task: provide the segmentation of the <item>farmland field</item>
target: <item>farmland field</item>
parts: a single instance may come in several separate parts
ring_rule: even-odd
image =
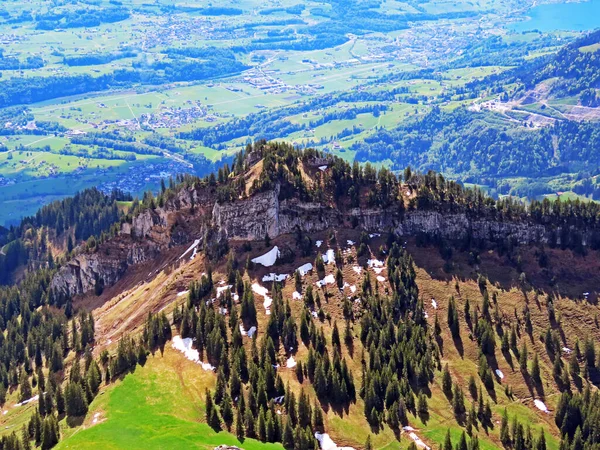
[[[351,162],[356,152],[355,144],[373,135],[380,128],[393,128],[422,116],[435,105],[450,111],[478,100],[460,93],[473,81],[511,69],[517,61],[554,51],[563,43],[578,36],[577,29],[548,33],[512,31],[511,23],[522,23],[533,1],[491,0],[472,2],[437,0],[424,3],[386,1],[363,5],[360,0],[342,7],[334,1],[296,3],[291,0],[224,2],[217,8],[190,7],[167,0],[149,3],[136,0],[80,2],[19,1],[8,0],[0,6],[0,207],[19,201],[23,207],[0,213],[0,224],[16,223],[22,215],[32,214],[42,204],[84,187],[97,186],[105,192],[117,188],[140,195],[145,189],[156,189],[160,179],[183,172],[208,173],[220,162],[231,162],[233,155],[254,139],[286,139],[303,146],[312,146],[338,154]],[[509,47],[521,58],[501,65],[490,62]],[[477,62],[478,44],[486,43],[489,62]],[[540,113],[541,103],[527,107],[529,113]],[[89,22],[78,23],[73,17],[84,13]],[[371,161],[390,166],[391,161],[384,157]],[[368,19],[360,19],[364,7],[369,11]],[[228,134],[222,130],[236,124]]]

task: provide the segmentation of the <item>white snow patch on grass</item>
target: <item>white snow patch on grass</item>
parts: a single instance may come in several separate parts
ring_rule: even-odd
[[[271,273],[263,276],[262,281],[265,282],[271,282],[275,281],[277,282],[281,282],[287,279],[290,276],[287,274],[279,274]]]
[[[351,240],[347,240],[347,245],[352,246],[356,243],[355,242]]]
[[[254,293],[263,297],[264,299],[263,305],[265,309],[266,314],[270,316],[270,307],[272,303],[272,298],[268,296],[268,289],[265,288],[257,283],[253,283],[252,285],[252,289]]]
[[[289,356],[291,357],[286,361],[286,367],[288,368],[292,368],[296,367],[297,364],[293,356]]]
[[[379,275],[379,276],[376,277],[376,279],[380,282],[385,282],[386,278],[385,280],[385,277]]]
[[[417,447],[424,448],[422,449],[430,450],[430,447],[425,444],[414,431],[410,431],[409,433],[409,437],[413,440]]]
[[[262,286],[257,283],[253,283],[251,287],[252,287],[252,291],[258,295],[265,297],[268,293],[268,289]]]
[[[352,268],[357,274],[361,274],[362,270],[362,267],[358,266],[353,266]]]
[[[199,245],[200,241],[200,239],[196,239],[192,245],[181,255],[179,259],[181,259],[186,256],[189,252],[195,249]],[[195,256],[195,252],[194,254],[191,259]]]
[[[323,262],[326,264],[330,264],[334,262],[335,262],[335,253],[333,249],[328,249],[326,253],[323,256]]]
[[[176,350],[182,352],[187,359],[200,365],[204,370],[209,371],[214,371],[214,368],[211,364],[202,362],[199,357],[199,353],[198,350],[192,348],[193,340],[190,338],[183,339],[178,335],[173,337],[172,342],[172,347]]]
[[[537,408],[543,412],[548,413],[549,413],[549,411],[545,404],[545,403],[538,399],[534,399],[534,404],[536,407]]]
[[[330,437],[327,433],[323,433],[316,432],[315,437],[319,442],[320,446],[322,450],[356,450],[351,447],[338,447],[335,443]]]
[[[20,407],[32,402],[40,400],[39,399],[39,395],[35,395],[35,396],[16,404],[15,403],[15,407]]]
[[[227,286],[223,286],[217,287],[217,298],[221,298],[219,297],[226,291],[231,289],[232,287],[232,285],[225,285]]]
[[[276,261],[280,254],[280,252],[277,246],[273,246],[275,247],[265,254],[258,257],[252,259],[252,262],[256,264],[260,264],[266,267],[270,267],[274,265]]]
[[[180,292],[177,293],[177,297],[181,297],[186,295],[189,294],[189,290],[184,291]]]
[[[247,334],[249,338],[252,338],[256,332],[257,330],[256,326],[253,326],[248,330]]]
[[[367,262],[368,266],[372,268],[375,267],[383,267],[384,265],[385,264],[381,261],[377,259],[369,259]]]
[[[317,240],[315,244],[318,247],[316,248],[320,248],[323,242],[322,240]]]
[[[330,274],[321,280],[316,282],[316,283],[318,287],[322,287],[328,284],[332,284],[335,283],[335,278],[333,274]]]
[[[307,275],[306,274],[313,269],[313,266],[311,262],[304,264],[297,269],[301,276]]]
[[[297,291],[294,291],[292,294],[292,298],[295,300],[301,300],[302,298],[302,294]]]
[[[505,378],[504,377],[504,375],[502,371],[498,369],[496,369],[495,372],[497,376],[501,379]]]
[[[437,304],[436,300],[432,298],[431,301],[432,307],[437,310]]]

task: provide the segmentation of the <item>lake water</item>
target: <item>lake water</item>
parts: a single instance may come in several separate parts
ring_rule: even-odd
[[[560,30],[571,31],[584,31],[593,30],[600,27],[600,0],[588,0],[588,1],[576,3],[567,3],[545,4],[539,5],[529,10],[526,14],[531,19],[520,22],[511,24],[510,28],[515,31],[520,32],[524,31],[537,30],[544,32],[548,32]]]

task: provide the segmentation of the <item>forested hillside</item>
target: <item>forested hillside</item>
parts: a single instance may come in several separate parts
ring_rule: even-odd
[[[118,213],[119,192],[107,198],[92,190],[44,209],[4,235],[13,242],[22,242],[26,233],[54,237],[96,235],[74,255],[69,250],[55,260],[29,267],[19,283],[0,289],[2,339],[0,374],[7,429],[2,440],[5,449],[65,446],[97,448],[99,441],[120,447],[159,413],[184,435],[199,427],[190,442],[214,446],[226,442],[258,449],[265,443],[278,443],[287,449],[313,449],[330,439],[357,448],[442,447],[446,449],[511,448],[594,448],[598,376],[596,342],[600,336],[596,304],[600,211],[595,203],[565,201],[522,203],[509,199],[496,201],[432,172],[425,174],[406,169],[400,178],[388,170],[348,163],[313,150],[300,151],[286,144],[259,142],[237,155],[233,164],[206,178],[180,177],[159,193],[134,202],[125,214]],[[315,216],[291,232],[247,240],[222,239],[230,225],[212,215],[221,207],[248,213],[273,193],[283,205],[318,205],[324,218],[329,210],[357,216],[334,230],[322,225]],[[381,227],[375,232],[358,219],[366,212],[404,218],[440,214],[450,221],[459,214],[476,223],[494,222],[517,227],[521,237],[478,237],[475,227],[461,239],[446,238],[438,229],[403,235]],[[146,241],[161,243],[149,259],[138,258],[112,284],[102,284],[104,266],[118,250],[139,248]],[[58,280],[85,259],[93,263],[98,288],[65,297]],[[156,440],[169,449],[184,443],[165,431],[159,421],[134,447]],[[187,396],[196,407],[171,410],[178,400],[170,395],[192,382],[195,390]],[[155,380],[146,400],[116,404],[116,399],[149,388],[147,376]],[[115,433],[116,405],[131,412]],[[530,242],[521,240],[535,228],[547,230]],[[187,376],[172,386],[182,369]]]

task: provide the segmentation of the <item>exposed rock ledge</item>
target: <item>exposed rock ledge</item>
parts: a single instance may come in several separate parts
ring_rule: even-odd
[[[454,240],[464,239],[469,236],[479,239],[510,239],[520,244],[528,244],[549,241],[552,230],[541,225],[532,223],[474,219],[463,213],[443,213],[422,210],[402,211],[395,209],[373,209],[359,208],[343,211],[318,203],[303,202],[296,199],[279,201],[279,188],[230,203],[220,204],[215,202],[213,193],[184,190],[165,207],[141,213],[129,223],[123,223],[116,247],[114,241],[107,246],[112,250],[107,253],[104,245],[98,252],[81,254],[62,267],[52,281],[51,286],[56,293],[71,296],[91,291],[99,281],[105,286],[111,286],[123,276],[129,266],[147,261],[171,246],[191,243],[195,239],[213,239],[262,240],[267,234],[272,238],[293,232],[298,228],[309,234],[329,229],[348,228],[360,229],[370,232],[383,232],[392,230],[401,235],[409,236],[422,233]],[[195,204],[195,213],[191,214],[189,208]],[[584,234],[584,246],[589,237]],[[556,235],[560,237],[560,230],[556,230]]]
[[[294,232],[297,227],[308,233],[338,228],[356,228],[372,232],[379,232],[393,230],[402,235],[415,235],[421,233],[443,237],[449,239],[464,239],[469,233],[473,238],[488,239],[510,238],[521,244],[548,241],[550,231],[543,226],[520,222],[503,222],[491,220],[473,220],[464,213],[441,213],[433,211],[402,211],[391,209],[365,209],[355,208],[345,213],[333,208],[316,203],[309,203],[291,200],[278,201],[278,191],[269,191],[250,198],[231,203],[214,205],[212,224],[229,238],[245,240],[262,240],[267,233],[271,238]]]

